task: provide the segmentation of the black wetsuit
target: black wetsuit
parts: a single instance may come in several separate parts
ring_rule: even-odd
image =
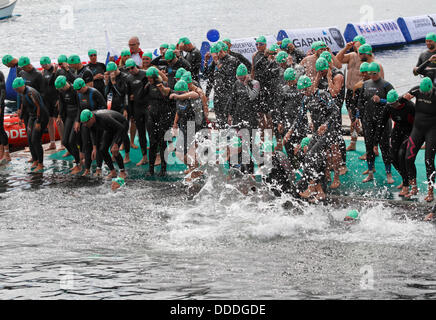
[[[106,71],[106,65],[102,63],[98,62],[94,64],[90,63],[85,66],[92,72],[93,76],[93,77],[98,74],[102,74],[103,76]],[[106,100],[105,89],[104,79],[99,79],[97,80],[93,80],[94,86],[103,96]]]
[[[126,76],[121,73],[115,77],[115,86],[109,78],[108,84],[105,87],[105,92],[104,96],[112,95],[111,109],[120,113],[123,114],[125,109],[127,109],[125,105],[126,94],[127,90],[126,80]]]
[[[303,177],[299,183],[299,190],[301,191],[305,189],[308,182],[312,180],[318,183],[324,178],[327,158],[327,151],[330,149],[331,145],[338,144],[341,136],[341,126],[337,119],[339,110],[331,96],[327,91],[321,90],[317,90],[315,94],[311,96],[304,96],[301,101],[301,105],[296,119],[291,129],[295,130],[304,124],[304,117],[308,111],[310,112],[314,130],[313,136],[310,142],[308,151],[302,164],[303,172]],[[323,135],[318,135],[317,130],[323,124],[327,125],[327,129]]]
[[[171,89],[174,89],[174,87],[177,81],[176,81],[175,77],[176,73],[179,68],[183,68],[188,71],[192,70],[191,69],[191,66],[189,62],[185,59],[183,57],[179,57],[176,62],[172,65],[167,65],[167,68],[168,85]],[[193,73],[192,76],[194,76]]]
[[[258,109],[257,99],[260,91],[260,84],[255,80],[249,80],[246,86],[241,80],[236,80],[234,84],[228,100],[226,109],[227,111],[227,115],[230,115],[232,119],[232,126],[236,128],[242,136],[243,150],[244,154],[249,155],[247,148],[251,146],[253,142],[253,130],[256,130],[258,126],[258,119],[257,115]],[[237,167],[241,172],[248,173],[254,173],[254,164],[250,156],[249,163],[243,163],[242,154],[238,152],[238,160],[237,164],[232,163],[232,158],[230,165],[233,167]]]
[[[228,55],[229,54],[234,57],[238,60],[241,65],[241,63],[244,64],[247,68],[247,70],[251,70],[252,66],[251,62],[241,54],[237,52],[229,51]]]
[[[26,86],[23,94],[19,94],[24,107],[28,112],[29,117],[28,120],[28,126],[27,130],[29,146],[31,153],[33,162],[37,161],[42,165],[44,158],[43,159],[42,137],[43,133],[47,126],[49,119],[49,114],[44,104],[44,102],[39,92],[32,87]],[[34,126],[39,123],[41,127],[40,130],[36,130]],[[35,100],[39,105],[39,115],[38,112],[38,107],[33,100]]]
[[[178,123],[178,127],[180,132],[179,135],[182,134],[183,139],[178,138],[177,143],[177,147],[179,150],[181,149],[180,142],[183,142],[183,154],[186,155],[189,149],[195,140],[194,136],[196,132],[195,118],[195,114],[194,109],[192,104],[192,100],[188,99],[184,100],[176,100],[176,111],[179,118]],[[188,126],[189,128],[189,135],[188,137]],[[175,91],[171,93],[176,93]]]
[[[104,161],[111,171],[114,170],[113,162],[109,152],[111,145],[115,143],[119,146],[124,143],[126,153],[130,153],[130,143],[128,135],[129,122],[119,112],[112,110],[98,110],[93,112],[96,121],[90,130],[91,134],[91,138],[93,146],[97,147],[99,152],[103,157]],[[120,170],[124,170],[124,165],[123,158],[119,152],[115,158]],[[101,138],[98,137],[101,133]]]
[[[409,186],[409,180],[406,165],[406,154],[408,139],[412,131],[414,122],[415,108],[414,103],[400,97],[399,101],[400,105],[397,109],[390,106],[387,106],[384,111],[382,117],[381,125],[377,130],[375,136],[376,145],[382,138],[382,134],[384,130],[385,126],[389,125],[389,119],[392,119],[395,123],[390,137],[391,153],[391,157],[392,163],[401,176],[405,187]],[[416,168],[413,163],[412,173],[412,177],[416,177]]]
[[[139,138],[139,142],[143,156],[147,156],[147,143],[146,132],[147,128],[146,126],[148,117],[146,107],[147,102],[147,98],[144,92],[144,87],[148,82],[146,75],[146,71],[140,69],[136,75],[131,74],[126,78],[128,101],[130,110],[133,111],[133,115],[135,122]],[[134,95],[134,101],[130,100],[130,95]]]
[[[196,48],[195,47],[189,52],[187,52],[184,58],[188,61],[191,66],[192,79],[196,81],[199,81],[199,74],[201,66],[202,57],[200,51]]]
[[[424,76],[425,77],[429,77],[433,82],[433,86],[436,86],[436,60],[435,62],[431,62],[427,60],[421,64],[418,68],[416,72],[419,74]]]
[[[86,109],[93,111],[107,108],[106,102],[101,94],[98,90],[94,88],[88,87],[88,90],[84,94],[78,93],[79,102],[80,106],[80,112]],[[92,162],[91,158],[92,150],[92,142],[90,132],[86,126],[82,124],[80,129],[81,133],[81,150],[85,155],[85,169],[90,169]],[[103,163],[103,159],[101,153],[97,151],[97,168],[101,168]],[[95,137],[99,142],[102,132],[99,132]]]
[[[429,95],[421,92],[418,85],[409,91],[409,93],[416,97],[415,110],[415,119],[413,128],[408,141],[406,156],[406,164],[409,178],[412,179],[416,178],[416,169],[414,173],[414,165],[417,154],[425,141],[425,161],[427,177],[429,183],[435,181],[435,167],[434,162],[436,150],[436,90],[434,87]]]
[[[0,145],[4,146],[8,146],[8,137],[6,132],[4,128],[5,101],[6,93],[6,86],[5,79],[4,75],[2,71],[0,71]]]
[[[226,110],[227,102],[231,93],[233,86],[235,82],[236,72],[238,65],[238,60],[234,57],[230,55],[226,54],[219,62],[220,68],[215,68],[213,79],[214,81],[213,87],[214,89],[214,109],[218,126],[224,126],[227,122],[226,115]]]
[[[430,57],[436,54],[436,52],[430,52],[429,50],[425,50],[427,51],[422,52],[419,57],[416,66],[417,67],[421,66],[422,64],[430,59]]]
[[[34,68],[29,72],[25,72],[27,71],[22,70],[19,72],[18,77],[22,77],[25,81],[26,86],[29,86],[33,88],[39,92],[37,93],[43,93],[45,89],[45,82],[43,77],[41,73],[39,72]],[[26,126],[26,131],[28,126],[29,111],[25,108],[23,103],[23,107],[21,112],[22,114],[22,118]],[[17,98],[20,102],[19,103],[22,101]]]
[[[60,76],[65,76],[68,82],[72,83],[75,81],[76,77],[76,76],[71,70],[71,68],[68,69],[68,72],[66,69],[59,67],[56,72],[55,79]]]
[[[287,52],[292,58],[294,63],[296,64],[300,64],[300,63],[306,56],[302,50],[298,48],[296,48],[291,52],[287,51]]]
[[[377,146],[375,139],[375,135],[382,122],[382,116],[386,106],[386,100],[387,94],[393,87],[390,83],[381,78],[377,81],[369,80],[365,81],[358,102],[358,108],[363,111],[363,115],[361,117],[364,135],[367,157],[368,168],[371,172],[374,168],[374,164],[375,158],[374,147]],[[391,162],[389,140],[391,128],[391,123],[385,127],[385,128],[380,141],[380,147],[385,165],[386,173],[391,173]],[[380,102],[376,104],[373,100],[374,95],[380,96]]]
[[[150,162],[150,173],[154,175],[154,164],[156,159],[158,147],[160,149],[161,165],[161,174],[163,175],[166,171],[165,151],[166,145],[164,138],[165,134],[172,126],[172,121],[174,120],[171,116],[171,112],[168,98],[162,95],[156,84],[152,84],[148,83],[143,91],[147,98],[147,110],[148,114],[147,129],[149,135],[150,143],[149,164]]]
[[[270,63],[264,53],[258,51],[253,58],[254,75],[255,79],[260,82],[261,89],[259,97],[260,112],[267,114],[270,110],[268,103],[270,95],[268,89],[267,90],[270,79],[271,72],[269,72]]]
[[[90,71],[88,67],[85,66],[80,69],[81,70],[76,70],[75,76],[76,80],[78,78],[82,78],[85,82],[86,83],[93,82],[93,75],[92,71]]]
[[[54,84],[56,79],[56,75],[53,65],[49,70],[43,70],[42,74],[45,81],[45,89],[43,93],[43,97],[44,101],[49,113],[50,117],[57,117],[58,114],[57,103],[59,99],[59,95],[57,90]]]
[[[66,148],[70,154],[74,157],[76,165],[80,163],[80,158],[78,146],[81,142],[80,131],[76,132],[74,129],[75,122],[80,123],[80,110],[81,112],[80,104],[77,92],[70,82],[70,88],[66,91],[60,91],[59,96],[59,114],[64,124],[64,133],[62,138],[62,143]]]

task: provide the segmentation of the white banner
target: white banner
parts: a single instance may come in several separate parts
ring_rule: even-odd
[[[425,39],[426,35],[431,32],[436,32],[436,14],[431,14],[427,15],[408,17],[400,17],[397,21],[407,41],[410,42]]]
[[[305,53],[311,49],[312,43],[319,41],[323,41],[331,48],[332,52],[337,52],[341,50],[346,44],[343,36],[341,32],[338,27],[332,26],[334,27],[319,28],[303,29],[299,29],[279,30],[278,40],[279,39],[289,38],[296,47],[304,51]]]
[[[365,37],[367,43],[368,43],[374,47],[394,45],[402,44],[406,43],[405,38],[397,22],[393,20],[386,20],[382,21],[376,21],[365,24],[356,23],[348,24],[344,33],[344,36],[347,42],[351,42],[356,35],[361,35]]]
[[[251,62],[253,54],[257,51],[255,37],[250,38],[236,39],[231,39],[232,45],[231,50],[233,51],[241,54]],[[271,35],[272,36],[265,36],[265,37],[267,41],[267,48],[271,47],[272,44],[277,43],[276,37]]]

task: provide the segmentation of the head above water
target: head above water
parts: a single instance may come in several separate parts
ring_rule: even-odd
[[[358,35],[354,37],[353,42],[357,42],[361,45],[362,45],[366,44],[366,40],[364,36],[360,35]]]
[[[19,67],[23,68],[23,70],[27,72],[31,70],[32,68],[32,64],[31,66],[30,60],[27,56],[23,56],[19,58],[18,65]]]
[[[286,63],[289,55],[284,51],[280,51],[276,56],[276,58],[275,58],[277,63],[282,64],[282,63]]]
[[[55,88],[57,89],[61,89],[65,87],[67,82],[67,78],[66,77],[61,75],[62,76],[58,76],[55,81]]]
[[[184,76],[182,75],[188,71],[182,67],[178,69],[177,70],[175,74],[175,79],[181,79],[182,76]]]
[[[106,71],[111,72],[112,72],[117,70],[117,66],[115,62],[110,62],[107,64]]]
[[[248,75],[248,71],[247,67],[243,64],[241,63],[237,68],[236,72],[236,76],[239,77],[246,77],[244,76]]]
[[[15,58],[11,55],[8,54],[4,56],[3,55],[2,62],[5,66],[9,67],[9,65],[14,59]]]
[[[125,181],[122,177],[119,177],[112,179],[111,187],[112,191],[114,191],[118,189],[124,185],[125,185]]]
[[[284,80],[289,82],[290,81],[295,81],[296,79],[296,73],[294,69],[292,68],[287,68],[284,73]]]
[[[300,77],[297,83],[297,87],[299,90],[303,90],[311,87],[312,86],[312,82],[310,78],[308,76],[304,75]]]
[[[433,50],[436,49],[436,33],[432,32],[431,32],[426,35],[426,44],[429,50]]]
[[[86,123],[91,119],[93,118],[93,114],[89,109],[85,109],[81,112],[80,117],[80,122],[82,123]]]
[[[176,84],[174,88],[174,91],[179,92],[185,92],[189,91],[188,84],[183,80],[179,80]]]
[[[181,80],[185,81],[188,85],[192,83],[192,76],[191,72],[188,71],[186,72],[182,75]]]
[[[367,62],[363,62],[362,64],[361,62],[360,69],[360,73],[367,73],[368,71],[369,63]]]
[[[392,89],[388,92],[387,97],[387,103],[388,105],[392,105],[396,104],[397,101],[398,103],[399,96],[396,90],[394,89]]]
[[[422,79],[420,83],[420,91],[424,93],[428,93],[432,91],[433,87],[433,82],[430,77],[426,77]]]
[[[86,87],[86,83],[85,83],[84,79],[80,78],[78,78],[74,81],[73,86],[73,88],[78,91],[85,87]]]
[[[329,69],[329,65],[328,61],[324,58],[321,57],[317,59],[316,64],[316,71],[325,71]]]
[[[60,55],[58,58],[58,64],[67,63],[68,61],[68,59],[66,55]]]
[[[368,44],[365,44],[360,46],[358,51],[360,60],[365,62],[371,59],[373,52],[372,46]]]
[[[280,46],[281,49],[286,50],[291,43],[292,45],[292,41],[288,38],[283,38],[285,39],[282,39]]]
[[[14,89],[17,89],[25,86],[25,82],[23,78],[22,77],[19,77],[15,78],[12,84],[12,88]]]

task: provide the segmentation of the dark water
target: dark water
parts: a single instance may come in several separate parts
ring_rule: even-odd
[[[244,196],[232,186],[224,184],[217,176],[209,178],[201,192],[192,199],[181,182],[159,182],[140,179],[127,181],[127,185],[116,193],[111,192],[109,181],[73,178],[65,174],[72,164],[62,161],[46,160],[47,169],[43,175],[30,174],[24,158],[18,158],[6,167],[0,167],[0,299],[180,299],[264,298],[269,299],[339,298],[435,299],[436,295],[436,278],[434,274],[436,235],[435,225],[409,218],[408,212],[375,202],[363,207],[360,224],[345,225],[342,221],[348,210],[354,208],[358,203],[343,207],[299,204],[290,197],[273,198],[265,192]],[[175,42],[181,35],[189,35],[199,45],[208,29],[216,27],[231,38],[273,33],[284,27],[337,25],[342,28],[351,20],[358,21],[360,4],[352,2],[343,5],[338,18],[338,6],[325,6],[324,0],[313,3],[238,1],[237,9],[234,2],[183,2],[186,6],[174,11],[173,2],[74,1],[74,31],[59,30],[59,6],[72,2],[20,0],[15,10],[23,16],[0,23],[7,36],[0,49],[15,55],[27,54],[34,60],[47,53],[56,58],[60,53],[85,52],[91,46],[104,51],[104,23],[112,30],[114,46],[123,48],[131,34],[139,35],[145,48],[169,41]],[[420,44],[376,53],[385,68],[386,78],[402,91],[416,83],[411,71],[424,45]],[[427,13],[426,6],[435,10],[433,1],[423,1],[416,5],[404,1],[370,2],[375,8],[376,19]],[[282,205],[289,202],[294,204],[292,210]],[[131,174],[142,175],[133,169]]]

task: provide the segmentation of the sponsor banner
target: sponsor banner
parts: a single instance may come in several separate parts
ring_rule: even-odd
[[[398,18],[397,22],[407,42],[409,43],[411,42],[424,40],[427,34],[431,32],[436,32],[436,14],[430,14],[426,15],[407,17],[402,17]]]
[[[367,42],[374,47],[381,47],[386,46],[401,45],[406,43],[406,40],[398,24],[395,20],[386,20],[382,21],[377,21],[366,23],[368,24],[352,23],[348,24],[344,33],[345,40],[349,42],[353,41],[354,37],[358,35],[364,36]]]
[[[293,43],[296,47],[302,50],[306,53],[311,50],[311,46],[313,42],[319,41],[323,41],[330,47],[333,52],[337,52],[344,48],[346,43],[342,34],[338,27],[333,26],[333,27],[320,28],[300,29],[280,30],[277,37],[280,41],[285,38],[289,38]]]
[[[250,61],[252,61],[253,53],[257,52],[256,43],[256,37],[250,37],[252,38],[235,39],[231,39],[232,45],[231,50],[235,52],[237,52],[241,54]],[[265,36],[265,37],[267,41],[267,48],[272,47],[270,46],[277,42],[277,40],[275,36],[271,35],[269,36]]]

